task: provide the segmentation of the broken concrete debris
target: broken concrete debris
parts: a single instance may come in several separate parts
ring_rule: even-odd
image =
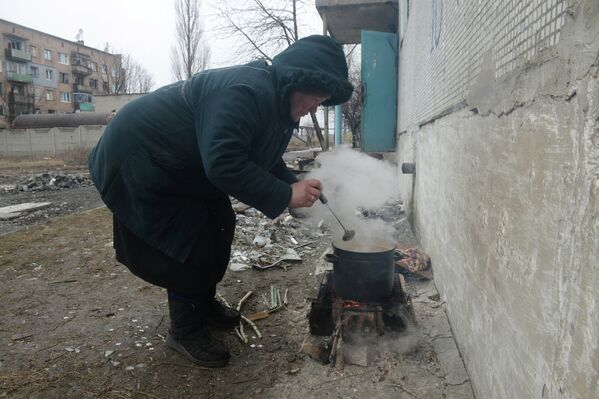
[[[252,207],[239,201],[235,201],[232,205],[233,210],[237,213],[243,213]]]
[[[253,267],[257,270],[263,270],[278,266],[282,267],[285,270],[287,270],[287,266],[286,262],[294,263],[303,261],[302,259],[297,253],[294,249],[287,248],[285,253],[276,261],[269,265],[264,265],[254,264]]]
[[[271,239],[267,237],[259,235],[258,235],[254,237],[253,244],[257,247],[261,248],[271,243]]]
[[[24,213],[31,212],[49,207],[51,204],[51,202],[43,202],[41,203],[24,203],[15,205],[7,206],[0,208],[0,220],[10,220],[19,217]]]
[[[247,270],[251,268],[248,264],[234,262],[229,264],[229,270],[236,272],[241,271]]]
[[[386,222],[394,222],[401,219],[404,215],[403,204],[400,200],[393,200],[389,201],[382,206],[376,209],[370,209],[360,208],[359,211],[362,216],[366,218],[375,219],[381,219]]]
[[[308,224],[300,223],[292,216],[286,213],[275,219],[271,220],[253,208],[248,208],[242,213],[237,213],[236,239],[232,249],[230,269],[236,271],[246,271],[248,265],[252,266],[257,265],[257,269],[279,266],[285,269],[291,262],[301,262],[302,258],[312,255],[322,234]],[[232,199],[233,208],[237,208],[242,204],[238,200]]]
[[[93,185],[93,184],[90,178],[81,174],[65,174],[61,172],[45,172],[30,177],[17,183],[13,186],[6,186],[5,191],[14,191],[29,192],[51,190],[58,190],[68,188],[73,188]]]

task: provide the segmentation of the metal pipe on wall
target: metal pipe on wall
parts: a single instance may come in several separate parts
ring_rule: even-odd
[[[342,143],[342,110],[341,105],[336,105],[335,108],[335,146],[337,147],[341,145]]]
[[[324,149],[325,151],[329,149],[329,117],[328,113],[329,109],[326,105],[324,108],[323,106],[324,118],[323,128],[324,144],[325,148]],[[328,29],[327,18],[326,14],[322,14],[323,26],[323,35],[327,36],[328,34]]]

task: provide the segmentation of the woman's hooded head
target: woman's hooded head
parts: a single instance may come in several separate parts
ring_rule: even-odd
[[[293,90],[302,91],[317,91],[327,93],[331,96],[323,105],[328,106],[344,103],[350,98],[354,87],[348,80],[348,70],[344,52],[341,45],[331,37],[319,35],[313,35],[301,39],[291,45],[285,50],[273,58],[272,65],[276,69],[280,87],[284,96],[288,96]]]

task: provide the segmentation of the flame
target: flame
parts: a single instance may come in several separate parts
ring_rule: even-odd
[[[345,300],[343,303],[342,307],[345,309],[356,308],[360,308],[366,305],[364,303],[352,300]]]

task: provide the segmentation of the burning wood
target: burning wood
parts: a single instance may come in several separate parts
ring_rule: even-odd
[[[345,300],[342,305],[343,309],[359,308],[364,306],[361,302],[350,300]]]
[[[302,352],[322,363],[322,350],[328,350],[328,359],[331,364],[342,368],[345,363],[366,366],[376,357],[379,341],[387,334],[393,335],[403,332],[410,325],[415,324],[415,316],[412,309],[410,297],[405,289],[402,275],[395,273],[394,278],[393,291],[391,296],[383,301],[371,302],[363,302],[339,297],[334,290],[332,282],[333,272],[327,271],[324,276],[316,299],[312,301],[312,305],[309,316],[310,331],[312,335],[322,337],[318,340],[306,340],[302,348]],[[318,349],[312,347],[318,343],[322,346]]]

